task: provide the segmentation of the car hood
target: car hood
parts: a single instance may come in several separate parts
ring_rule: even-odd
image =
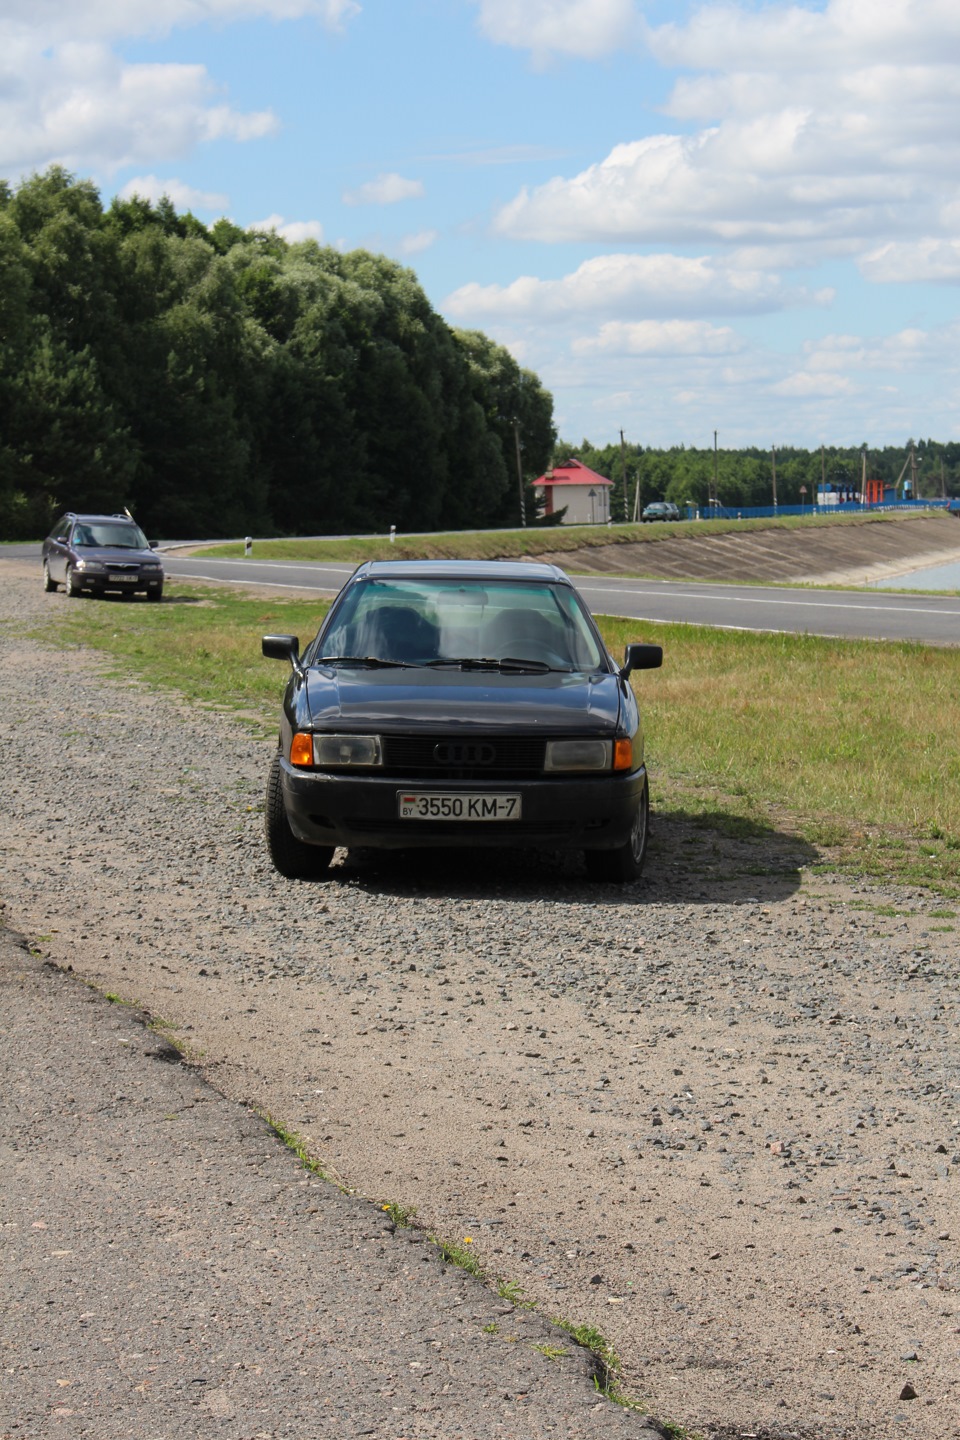
[[[592,675],[553,673],[538,675],[426,669],[364,670],[327,667],[307,672],[307,704],[312,726],[321,730],[341,725],[354,732],[382,727],[433,731],[450,727],[480,731],[501,729],[516,733],[615,733],[619,721],[621,681],[617,674]]]
[[[83,546],[76,549],[77,558],[93,560],[108,565],[118,565],[124,563],[136,563],[141,564],[147,560],[159,562],[159,557],[150,549],[137,549],[113,546]]]

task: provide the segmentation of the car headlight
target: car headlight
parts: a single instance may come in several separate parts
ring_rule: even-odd
[[[555,740],[547,742],[544,767],[545,771],[598,771],[611,769],[612,747],[610,740],[580,739],[578,740]]]
[[[99,561],[79,559],[76,563],[76,569],[85,573],[104,573],[107,567]]]
[[[298,731],[293,737],[290,756],[291,764],[296,766],[317,767],[325,769],[356,767],[374,767],[382,765],[382,751],[380,737],[375,735],[325,734],[313,734]]]

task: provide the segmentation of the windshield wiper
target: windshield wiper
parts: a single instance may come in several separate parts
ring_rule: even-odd
[[[392,660],[371,656],[330,655],[317,658],[312,661],[313,665],[331,665],[335,664],[360,665],[372,668],[422,668],[418,662]]]
[[[466,671],[477,670],[498,671],[508,673],[550,673],[555,672],[570,673],[570,667],[560,667],[552,666],[543,661],[513,657],[494,658],[472,657],[449,657],[425,662],[428,667],[454,666]]]

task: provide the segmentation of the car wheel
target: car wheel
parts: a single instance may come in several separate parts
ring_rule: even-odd
[[[146,593],[148,602],[159,602],[162,598],[162,587],[149,590]]]
[[[647,783],[645,778],[629,838],[625,844],[613,850],[597,850],[584,852],[588,876],[593,880],[610,883],[622,883],[638,879],[643,869],[649,831],[649,800]]]
[[[57,583],[51,577],[47,561],[43,561],[43,582],[45,592],[52,592],[57,590]]]
[[[303,843],[292,832],[286,814],[282,790],[282,772],[278,753],[273,758],[267,783],[265,829],[268,852],[275,869],[287,879],[316,879],[328,870],[335,848],[315,846]]]
[[[82,588],[78,582],[73,567],[68,565],[65,572],[65,576],[64,587],[66,595],[71,598],[76,598],[82,594]]]

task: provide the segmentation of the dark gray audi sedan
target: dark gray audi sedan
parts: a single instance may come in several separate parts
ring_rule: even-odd
[[[301,655],[297,636],[265,635],[262,654],[289,661],[292,672],[284,695],[279,740],[267,786],[266,835],[271,860],[282,875],[303,880],[323,874],[337,846],[384,848],[476,846],[582,850],[591,877],[621,883],[641,873],[647,843],[649,802],[640,717],[629,679],[631,671],[661,666],[662,648],[651,644],[629,644],[621,666],[609,655],[588,609],[565,573],[552,565],[501,561],[366,562],[343,586],[317,634]]]

